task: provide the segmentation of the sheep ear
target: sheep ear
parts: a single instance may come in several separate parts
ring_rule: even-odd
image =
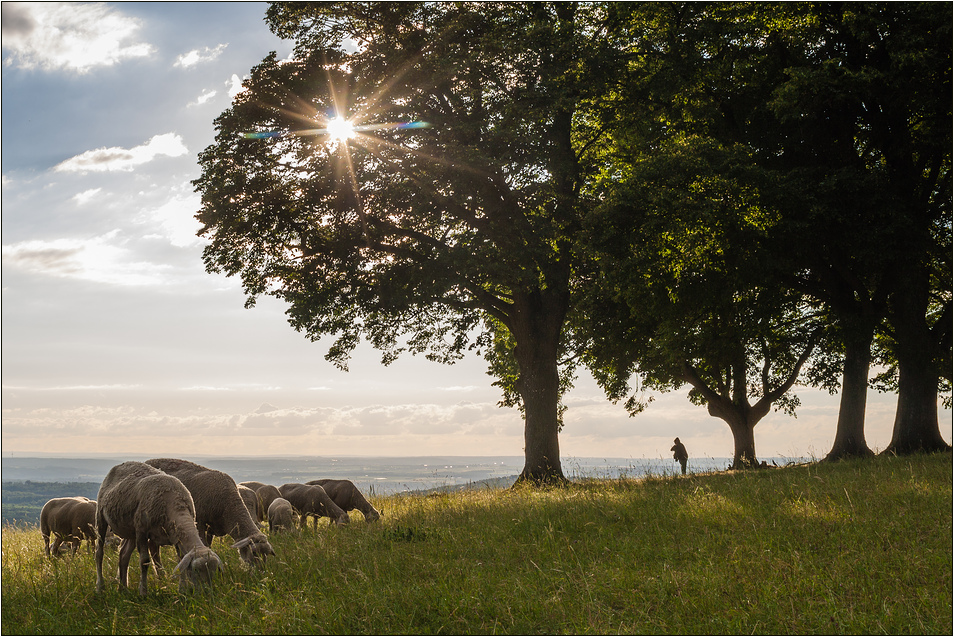
[[[231,548],[240,549],[245,547],[252,543],[252,537],[247,537],[231,545]]]
[[[180,571],[184,571],[189,565],[193,560],[195,556],[195,548],[187,553],[177,565],[172,572]]]

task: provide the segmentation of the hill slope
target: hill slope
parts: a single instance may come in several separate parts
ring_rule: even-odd
[[[111,584],[103,595],[95,595],[92,555],[47,560],[37,531],[3,529],[2,633],[44,633],[389,634],[692,633],[952,633],[952,462],[949,454],[801,466],[750,472],[636,480],[592,480],[560,490],[484,490],[371,499],[384,514],[381,522],[367,526],[356,512],[349,528],[308,528],[303,535],[271,536],[278,555],[263,572],[248,572],[239,563],[237,553],[220,539],[213,545],[227,566],[214,589],[179,598],[173,579],[158,580],[150,573],[150,596],[144,600]],[[115,573],[116,553],[107,555],[107,572]],[[164,548],[164,561],[171,563],[173,551]],[[131,586],[139,580],[131,568]]]

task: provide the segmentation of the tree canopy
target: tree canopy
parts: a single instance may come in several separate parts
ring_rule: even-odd
[[[895,450],[944,446],[929,404],[951,374],[950,66],[950,4],[940,3],[839,5],[807,3],[270,3],[265,19],[273,31],[297,45],[290,60],[266,56],[216,123],[216,141],[199,156],[206,269],[241,278],[250,305],[263,293],[285,300],[290,324],[314,340],[334,334],[327,358],[343,368],[362,338],[381,350],[385,365],[406,351],[448,364],[474,350],[484,357],[503,394],[502,404],[520,407],[525,420],[525,480],[562,481],[558,436],[563,410],[561,399],[579,363],[586,363],[612,399],[626,396],[632,383],[663,390],[690,384],[690,398],[728,422],[736,439],[736,464],[756,464],[752,427],[772,406],[794,413],[796,381],[843,390],[833,457],[864,453],[864,399],[873,352],[896,371],[881,380],[900,391]]]

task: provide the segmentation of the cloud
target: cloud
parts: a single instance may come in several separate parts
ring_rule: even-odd
[[[158,226],[159,234],[147,235],[147,238],[159,237],[167,239],[171,244],[177,247],[186,247],[201,243],[201,239],[196,234],[203,225],[195,219],[195,215],[201,206],[201,199],[196,193],[183,196],[177,196],[154,210],[144,213],[143,217],[147,223]]]
[[[206,63],[215,60],[224,50],[229,45],[225,44],[220,44],[214,48],[205,47],[202,51],[196,49],[179,56],[174,64],[175,67],[188,68],[202,63]]]
[[[75,194],[72,199],[79,205],[84,205],[87,203],[99,193],[102,191],[102,188],[94,188]]]
[[[51,276],[77,279],[122,286],[155,285],[163,284],[170,266],[134,260],[132,251],[124,247],[118,229],[103,235],[89,239],[30,240],[2,247],[2,256],[5,267],[9,266]]]
[[[229,80],[224,83],[228,88],[228,94],[231,99],[246,89],[242,86],[243,78],[234,73]]]
[[[57,3],[53,2],[33,3],[3,2],[2,7],[2,37],[3,49],[10,54],[4,57],[4,66],[18,66],[25,69],[39,68],[45,70],[67,69],[85,73],[98,66],[111,66],[125,59],[148,56],[154,48],[145,43],[131,41],[140,27],[140,21],[117,12],[104,3]]]
[[[180,135],[173,133],[168,133],[154,136],[145,143],[130,149],[126,149],[119,147],[105,147],[85,152],[66,160],[55,166],[54,170],[64,172],[81,172],[130,171],[137,166],[147,163],[161,155],[172,157],[177,157],[186,154],[188,150]]]
[[[217,91],[213,90],[208,90],[200,94],[194,102],[190,102],[187,106],[198,106],[206,103],[217,95]]]

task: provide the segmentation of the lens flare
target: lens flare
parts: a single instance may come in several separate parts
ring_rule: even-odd
[[[327,136],[335,143],[355,138],[359,133],[389,129],[398,130],[407,130],[431,128],[431,123],[420,121],[356,125],[342,118],[338,117],[329,121],[326,128],[285,131],[269,131],[240,133],[242,138],[249,139],[259,139],[278,138],[288,136]]]

